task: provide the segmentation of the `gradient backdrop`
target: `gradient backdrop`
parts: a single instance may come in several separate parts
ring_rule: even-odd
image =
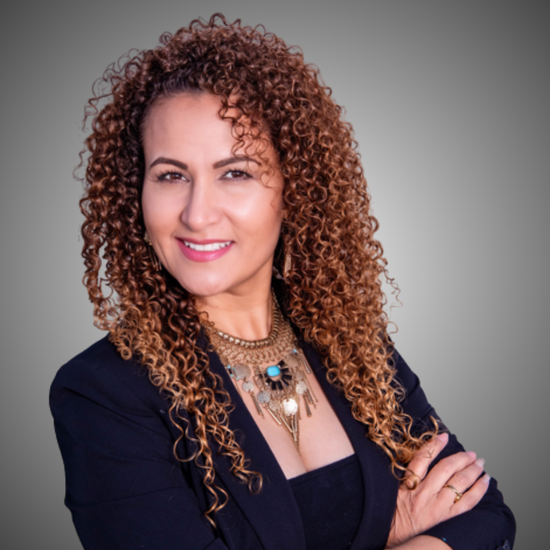
[[[188,24],[191,19],[218,11],[253,25],[261,23],[288,42],[302,46],[307,61],[317,64],[356,131],[391,272],[401,287],[404,306],[391,314],[400,329],[395,339],[402,354],[420,376],[431,403],[468,449],[487,459],[486,468],[498,481],[519,522],[516,550],[549,548],[547,522],[550,487],[547,474],[548,426],[549,255],[548,251],[549,223],[549,11],[544,2],[469,1],[454,2],[426,1],[202,0],[58,2],[33,1],[2,8],[1,231],[1,340],[2,504],[0,547],[10,550],[38,548],[69,550],[81,548],[64,505],[63,468],[48,407],[48,387],[59,366],[103,335],[92,326],[92,312],[81,278],[78,201],[82,189],[71,177],[84,136],[79,125],[93,81],[114,60],[131,48],[154,48],[160,34]]]

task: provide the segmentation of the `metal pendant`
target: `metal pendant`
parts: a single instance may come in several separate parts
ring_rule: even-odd
[[[236,364],[232,369],[234,373],[237,380],[241,380],[249,377],[251,373],[251,370],[249,366],[241,364]]]

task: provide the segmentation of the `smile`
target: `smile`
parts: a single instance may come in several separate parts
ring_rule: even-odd
[[[215,241],[199,243],[189,241],[182,239],[177,239],[177,242],[181,251],[186,258],[194,262],[210,262],[222,257],[232,249],[233,241]]]
[[[216,251],[224,248],[230,245],[232,241],[218,242],[206,244],[198,244],[189,242],[184,240],[185,245],[193,250],[203,252],[207,252]]]

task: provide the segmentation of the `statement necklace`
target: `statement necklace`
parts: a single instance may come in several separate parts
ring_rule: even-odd
[[[311,406],[316,407],[317,400],[306,376],[311,374],[311,368],[303,352],[298,346],[297,340],[288,321],[282,315],[274,295],[273,296],[272,330],[269,337],[263,340],[251,341],[240,339],[225,333],[211,326],[205,326],[211,343],[238,389],[249,393],[259,415],[265,418],[264,410],[280,426],[284,428],[292,438],[294,444],[299,453],[299,421],[301,417],[300,401],[303,401],[307,417],[312,416]]]

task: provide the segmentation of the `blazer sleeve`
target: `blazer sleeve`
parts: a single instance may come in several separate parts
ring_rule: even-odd
[[[144,401],[108,367],[108,362],[88,357],[72,361],[60,369],[51,387],[50,402],[56,433],[66,472],[66,504],[70,510],[80,540],[85,550],[132,550],[139,549],[162,550],[220,550],[228,548],[216,535],[201,512],[198,500],[173,452],[174,439],[162,418],[163,410],[159,411]],[[129,363],[119,360],[127,370]],[[143,382],[152,386],[145,375]]]
[[[475,508],[470,511],[439,524],[428,530],[424,534],[436,537],[444,541],[454,550],[511,550],[515,536],[515,521],[512,512],[504,503],[502,495],[498,489],[496,480],[491,479],[487,492]],[[397,372],[397,377],[405,390],[406,397],[403,403],[403,410],[414,419],[413,429],[418,433],[434,427],[429,417],[439,418],[434,409],[428,402],[418,379],[398,353],[394,351],[394,359]],[[438,461],[445,457],[465,450],[454,435],[450,434],[449,442],[431,466],[435,465]]]

